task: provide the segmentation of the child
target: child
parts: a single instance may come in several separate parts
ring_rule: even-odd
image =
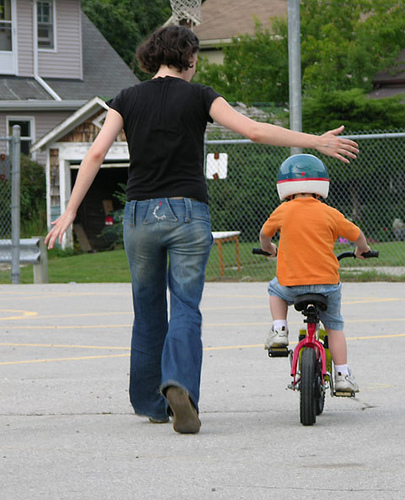
[[[328,310],[320,313],[320,318],[328,334],[330,352],[335,365],[335,390],[340,391],[351,391],[358,392],[359,388],[347,364],[347,347],[343,329],[344,323],[341,314],[341,287],[338,261],[334,253],[334,243],[340,235],[356,244],[355,256],[359,258],[370,249],[363,233],[357,226],[345,218],[343,214],[321,202],[320,197],[326,199],[329,188],[329,181],[327,171],[322,161],[313,155],[299,154],[288,158],[280,167],[277,183],[278,193],[281,201],[288,200],[275,209],[262,228],[260,234],[261,247],[271,255],[277,255],[277,276],[269,283],[270,308],[273,319],[273,326],[265,342],[265,348],[288,346],[287,310],[297,295],[308,293],[321,293],[328,297]],[[279,250],[271,240],[278,230],[280,234]]]

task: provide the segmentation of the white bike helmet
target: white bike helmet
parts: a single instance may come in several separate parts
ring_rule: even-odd
[[[327,170],[323,162],[315,156],[308,154],[299,154],[288,157],[280,166],[277,181],[277,188],[280,199],[282,201],[290,196],[301,193],[312,193],[320,196],[326,199],[328,195],[329,187],[329,180]]]

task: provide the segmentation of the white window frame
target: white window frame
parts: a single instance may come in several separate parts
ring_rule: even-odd
[[[57,42],[56,37],[56,4],[55,0],[36,0],[36,15],[35,24],[37,37],[37,50],[43,52],[56,52],[57,48],[56,46]],[[38,4],[41,3],[47,3],[51,4],[52,8],[52,18],[53,40],[53,47],[41,47],[39,44],[40,39],[38,35],[38,27],[39,29],[38,20],[38,13],[39,9]]]
[[[11,137],[12,129],[10,132],[10,122],[14,121],[21,122],[28,122],[30,127],[30,136],[25,136],[21,135],[21,141],[30,141],[30,147],[36,142],[35,137],[36,136],[35,131],[35,118],[31,116],[10,115],[6,117],[7,132]],[[34,161],[36,158],[36,153],[30,154],[29,155]]]
[[[17,22],[17,15],[16,0],[10,0],[11,8],[11,43],[12,47],[11,51],[0,51],[0,65],[1,71],[3,75],[18,75],[18,61],[17,38],[17,28],[16,30]]]

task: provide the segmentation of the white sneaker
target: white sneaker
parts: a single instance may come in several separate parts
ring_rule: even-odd
[[[288,329],[284,326],[276,330],[271,329],[268,334],[264,345],[266,350],[272,347],[286,347],[289,345],[288,336]]]
[[[348,374],[344,375],[339,372],[335,372],[335,391],[340,392],[359,392],[359,386],[356,381],[353,375],[349,372]]]

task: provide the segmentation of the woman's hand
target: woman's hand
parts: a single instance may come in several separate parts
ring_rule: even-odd
[[[320,137],[322,143],[315,149],[324,154],[336,158],[346,163],[349,163],[349,159],[344,157],[346,156],[354,160],[359,151],[357,143],[344,137],[337,137],[344,129],[343,125],[338,128],[327,132]]]
[[[66,231],[73,222],[76,217],[76,212],[72,212],[71,210],[67,209],[59,218],[52,222],[53,228],[49,232],[45,238],[45,244],[47,244],[49,249],[53,249],[56,241],[57,241],[61,244],[64,235]]]
[[[77,211],[86,194],[99,170],[102,163],[110,147],[123,127],[123,119],[118,112],[110,108],[107,113],[104,125],[81,163],[74,187],[67,207],[64,213],[52,223],[53,228],[50,230],[45,239],[45,244],[48,244],[48,248],[52,249],[57,241],[61,244],[64,234],[73,222],[76,217]]]

